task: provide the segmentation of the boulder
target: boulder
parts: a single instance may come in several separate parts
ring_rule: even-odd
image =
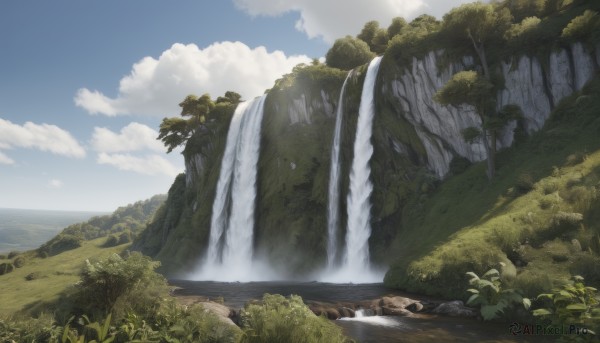
[[[466,307],[462,301],[456,300],[457,301],[452,301],[439,304],[432,312],[436,314],[445,315],[455,317],[477,317],[478,312],[475,308]]]
[[[406,309],[402,308],[392,308],[384,306],[383,308],[382,306],[382,311],[383,315],[394,316],[401,316],[405,317],[413,315],[412,314],[412,312]]]

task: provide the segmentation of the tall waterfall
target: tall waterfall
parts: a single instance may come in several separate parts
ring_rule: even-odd
[[[230,124],[213,206],[212,213],[209,243],[206,259],[198,274],[194,278],[207,280],[224,281],[246,281],[254,277],[261,277],[253,272],[253,240],[257,166],[260,144],[260,132],[266,94],[249,101],[240,103],[236,109]]]
[[[354,154],[350,176],[350,188],[347,200],[348,223],[346,237],[346,247],[344,263],[347,267],[360,273],[369,272],[369,253],[368,240],[371,234],[370,217],[370,211],[371,207],[370,198],[373,186],[370,180],[370,170],[369,162],[373,153],[373,146],[371,141],[373,117],[375,113],[374,94],[375,83],[380,63],[382,57],[375,57],[369,65],[362,90],[354,149]]]
[[[328,230],[327,261],[329,270],[334,267],[338,253],[337,248],[338,244],[337,239],[339,219],[340,166],[340,152],[341,130],[343,114],[343,101],[347,82],[352,72],[350,70],[343,84],[340,94],[336,114],[336,118],[331,155],[331,163],[328,196]]]
[[[326,275],[322,276],[322,281],[333,282],[350,282],[357,283],[382,282],[382,274],[371,269],[369,258],[368,240],[371,234],[370,219],[370,211],[371,207],[370,198],[373,186],[370,180],[370,169],[369,162],[373,153],[373,147],[371,142],[372,128],[372,123],[375,112],[374,97],[375,83],[380,63],[382,57],[376,57],[369,64],[362,89],[357,126],[356,137],[354,143],[354,155],[351,167],[349,190],[347,201],[347,224],[344,255],[341,268],[335,270],[328,268]]]

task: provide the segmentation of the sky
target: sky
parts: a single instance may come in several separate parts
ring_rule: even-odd
[[[441,18],[450,9],[468,1],[458,0],[302,0],[292,1],[270,0],[35,0],[1,0],[0,5],[0,208],[16,208],[64,210],[112,211],[118,207],[167,192],[176,175],[184,171],[183,156],[177,150],[168,154],[161,142],[156,139],[161,118],[179,115],[178,104],[189,94],[210,94],[214,98],[232,89],[248,99],[261,94],[295,66],[324,56],[335,39],[349,35],[356,36],[366,21],[377,20],[386,28],[394,17],[401,16],[408,20],[425,13]]]

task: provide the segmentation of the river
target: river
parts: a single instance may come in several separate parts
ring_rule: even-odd
[[[488,323],[472,319],[458,318],[430,315],[420,315],[415,318],[383,316],[341,319],[333,322],[342,328],[345,334],[359,342],[367,343],[416,342],[541,342],[545,340],[538,336],[511,336],[508,324]],[[247,301],[253,299],[261,299],[264,293],[288,295],[292,294],[299,295],[306,301],[316,301],[333,303],[342,302],[356,302],[374,299],[390,295],[397,295],[419,299],[423,298],[387,288],[380,284],[337,284],[313,282],[266,282],[230,283],[207,281],[170,280],[170,284],[180,287],[174,291],[176,295],[193,295],[207,297],[211,299],[222,297],[226,306],[236,309],[242,308]]]

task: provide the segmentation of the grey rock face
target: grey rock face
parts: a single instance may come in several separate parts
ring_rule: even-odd
[[[400,114],[412,125],[426,150],[428,168],[442,179],[449,170],[449,164],[455,156],[462,156],[473,162],[487,159],[482,141],[469,144],[462,139],[461,131],[469,127],[481,127],[481,120],[472,106],[443,106],[433,100],[434,94],[456,73],[473,66],[473,58],[467,56],[459,63],[454,63],[442,71],[436,66],[441,52],[430,52],[421,59],[413,58],[411,69],[406,68],[386,84],[381,86],[383,91],[389,93],[401,110]],[[536,57],[522,56],[501,63],[500,70],[505,80],[505,88],[497,93],[497,103],[498,109],[510,104],[518,105],[524,113],[524,127],[528,134],[541,129],[554,106],[563,98],[582,88],[593,76],[600,64],[600,46],[596,47],[596,61],[581,43],[575,43],[569,48],[551,53],[546,68]],[[510,146],[513,141],[516,123],[510,123],[497,138],[498,149]]]

